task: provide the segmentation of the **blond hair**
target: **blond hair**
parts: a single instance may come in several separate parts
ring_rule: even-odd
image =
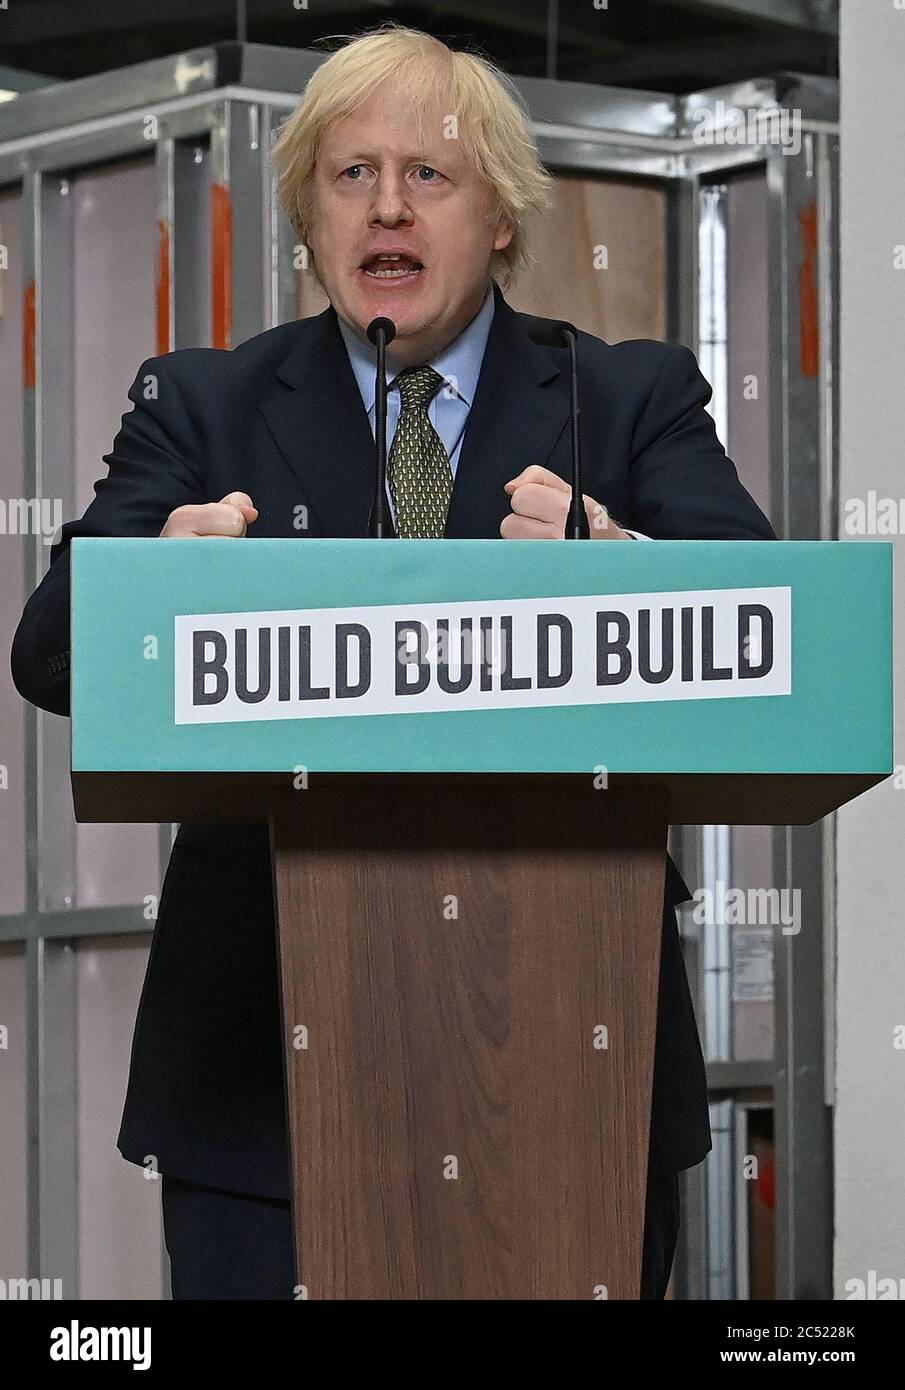
[[[509,245],[493,257],[492,273],[505,284],[528,261],[524,224],[527,213],[548,207],[551,178],[543,169],[523,103],[509,78],[489,60],[475,54],[451,50],[445,43],[419,31],[390,23],[349,40],[318,68],[308,83],[302,101],[283,126],[272,155],[279,178],[279,199],[301,241],[306,241],[311,219],[311,187],[321,138],[328,125],[353,113],[388,78],[406,88],[405,104],[419,130],[423,130],[427,112],[440,98],[446,111],[445,126],[458,140],[472,168],[495,194],[494,221],[507,223],[514,231]]]

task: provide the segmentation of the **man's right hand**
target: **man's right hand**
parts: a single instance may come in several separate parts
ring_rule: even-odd
[[[197,505],[184,505],[171,512],[159,536],[165,538],[212,536],[243,537],[246,533],[247,526],[257,518],[258,512],[247,493],[236,491],[225,496],[220,502]]]

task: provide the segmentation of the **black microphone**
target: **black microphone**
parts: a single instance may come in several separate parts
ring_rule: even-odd
[[[580,435],[580,405],[577,352],[577,329],[566,321],[535,318],[529,332],[531,340],[541,346],[561,347],[565,341],[570,357],[570,423],[572,466],[572,496],[565,531],[566,538],[581,539],[589,537],[588,521],[583,502],[581,446]]]
[[[368,534],[370,538],[385,538],[392,535],[386,489],[387,485],[386,417],[387,409],[386,348],[396,336],[396,325],[387,317],[377,317],[367,327],[367,337],[377,348],[377,360],[375,397],[376,484],[369,520]]]

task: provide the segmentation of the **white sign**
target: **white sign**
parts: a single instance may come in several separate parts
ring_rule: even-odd
[[[774,995],[773,958],[773,929],[769,927],[737,928],[733,931],[733,1002],[771,1001]]]
[[[791,588],[777,587],[439,603],[182,615],[175,617],[175,721],[182,724],[726,698],[791,695]]]

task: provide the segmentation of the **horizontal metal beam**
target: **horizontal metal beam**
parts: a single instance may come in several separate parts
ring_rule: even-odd
[[[666,4],[686,11],[690,9],[731,20],[804,30],[811,33],[839,36],[839,0],[662,0]]]
[[[520,79],[543,160],[551,169],[617,173],[657,179],[681,179],[717,168],[731,168],[763,161],[766,149],[749,145],[702,147],[693,137],[694,118],[702,107],[711,112],[716,131],[730,109],[774,109],[782,96],[783,104],[801,110],[801,129],[837,130],[838,83],[831,79],[783,75],[779,81],[757,80],[680,97],[535,79]],[[277,114],[290,111],[298,99],[294,93],[235,85],[180,98],[154,101],[137,111],[132,107],[91,120],[67,120],[68,111],[58,113],[61,119],[52,129],[20,134],[17,139],[3,140],[7,125],[0,105],[0,185],[20,183],[25,168],[68,174],[85,165],[153,152],[144,123],[150,111],[160,117],[160,130],[173,140],[206,139],[223,100],[266,105]],[[296,54],[315,62],[314,55]],[[274,76],[259,70],[254,76]]]
[[[53,84],[57,79],[33,72],[0,64],[0,88],[6,91],[23,92]]]
[[[28,92],[0,107],[0,149],[12,154],[11,144],[39,135],[56,139],[72,127],[107,120],[118,122],[198,101],[225,89],[247,88],[250,101],[261,91],[299,96],[326,55],[320,52],[266,45],[219,44]],[[665,138],[685,134],[683,114],[691,97],[578,82],[518,77],[515,81],[537,125],[568,125],[593,131],[620,131],[631,137]],[[778,84],[768,79],[720,87],[711,93],[733,106],[774,105],[779,97]],[[793,87],[805,121],[810,115],[829,116],[824,102],[812,113],[808,99],[810,78],[783,77],[783,87]],[[838,86],[829,79],[812,79],[831,87],[834,105]],[[694,106],[706,104],[707,92],[695,94]]]
[[[70,940],[101,936],[106,937],[136,934],[150,934],[155,924],[146,918],[142,907],[138,905],[84,908],[22,916],[9,916],[0,918],[0,943],[14,944],[37,940]]]
[[[169,104],[183,105],[235,86],[284,94],[297,100],[316,68],[326,59],[324,53],[266,45],[223,43],[134,64],[68,82],[58,82],[37,91],[26,92],[14,101],[0,106],[0,145],[40,134],[56,134],[67,128],[104,119],[126,120],[130,113],[142,119],[149,114],[157,114]]]
[[[715,1061],[707,1064],[707,1084],[709,1093],[733,1093],[756,1090],[772,1090],[775,1076],[775,1067],[773,1061]]]

